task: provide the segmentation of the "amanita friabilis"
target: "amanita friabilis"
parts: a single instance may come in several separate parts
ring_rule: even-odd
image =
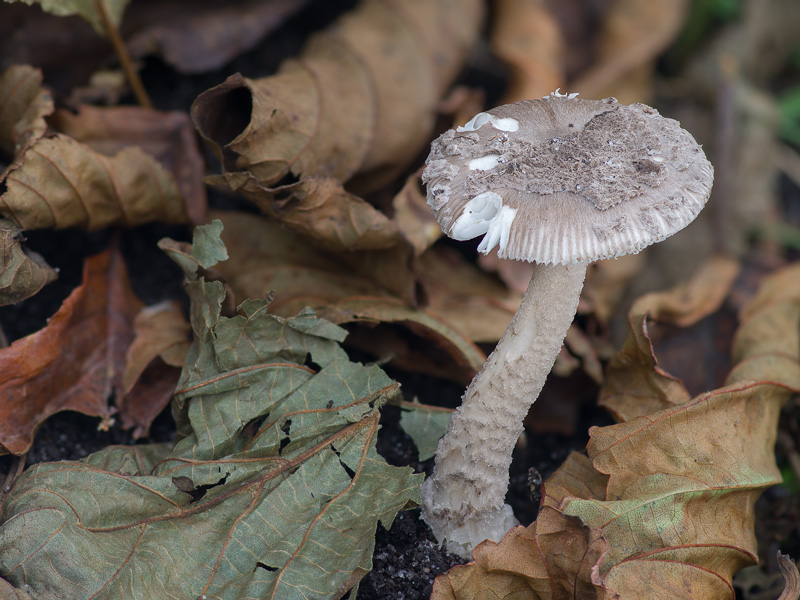
[[[535,262],[533,276],[520,306],[496,348],[471,383],[438,446],[434,474],[422,484],[423,518],[450,551],[469,557],[473,547],[485,539],[499,540],[516,522],[510,507],[504,504],[512,450],[523,429],[523,419],[540,392],[574,318],[588,262],[634,253],[681,230],[697,216],[712,190],[713,170],[701,148],[677,121],[662,117],[656,110],[643,104],[621,105],[615,99],[585,100],[555,92],[544,99],[518,102],[480,113],[464,126],[447,132],[434,141],[422,176],[427,185],[427,201],[446,235],[461,241],[484,235],[478,249],[485,254],[497,246],[499,257]]]

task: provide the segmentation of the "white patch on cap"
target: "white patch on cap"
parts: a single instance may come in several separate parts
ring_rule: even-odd
[[[503,251],[508,243],[510,228],[516,214],[517,209],[502,205],[502,196],[493,192],[484,192],[471,199],[465,206],[461,215],[453,224],[449,234],[451,238],[461,241],[471,239],[483,234],[486,234],[478,247],[479,252],[486,253],[499,244],[499,250]]]
[[[457,132],[464,132],[475,131],[487,123],[491,123],[494,128],[502,131],[513,132],[519,130],[519,123],[516,119],[510,118],[499,118],[491,114],[482,112],[475,115],[466,125],[455,128]]]
[[[560,94],[560,88],[558,88],[553,92],[551,92],[548,96],[544,96],[543,99],[557,98],[561,98],[574,99],[579,95],[579,93]]]
[[[499,161],[499,155],[494,154],[490,154],[485,156],[471,160],[468,164],[469,170],[477,170],[488,171],[498,165]]]

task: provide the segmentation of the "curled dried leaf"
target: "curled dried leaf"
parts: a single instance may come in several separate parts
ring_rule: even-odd
[[[124,428],[133,430],[133,437],[137,439],[145,435],[153,421],[169,402],[178,379],[179,371],[182,366],[190,345],[190,327],[179,304],[173,301],[167,301],[141,309],[133,322],[134,337],[126,353],[125,367],[121,382],[121,398],[117,403],[120,419]]]
[[[715,311],[720,305],[729,292],[739,272],[738,261],[723,257],[713,257],[700,266],[689,281],[665,292],[647,294],[637,299],[628,314],[629,328],[626,340],[619,352],[613,357],[606,371],[606,383],[601,391],[599,403],[621,420],[652,413],[672,405],[681,404],[689,400],[691,396],[681,381],[659,367],[648,331],[648,319],[675,323],[681,326],[689,326]]]
[[[112,157],[105,156],[63,134],[48,138],[41,138],[23,154],[19,167],[11,171],[6,178],[7,191],[0,197],[0,211],[26,229],[81,227],[90,231],[116,225],[133,226],[156,220],[168,223],[183,223],[187,221],[185,205],[174,179],[154,158],[135,147],[125,148]]]
[[[411,161],[429,139],[436,103],[458,70],[477,33],[484,7],[476,0],[383,0],[364,3],[310,40],[298,59],[285,61],[276,75],[255,81],[237,75],[199,96],[191,111],[201,134],[208,140],[228,174],[246,172],[255,178],[262,196],[271,197],[275,187],[289,180],[314,176],[348,180],[358,173],[363,187],[377,188]],[[228,184],[239,190],[241,179],[229,174]]]
[[[192,223],[201,225],[206,219],[206,191],[202,180],[204,161],[199,149],[193,126],[187,114],[179,111],[160,111],[136,106],[102,107],[81,105],[76,113],[59,109],[47,121],[56,130],[86,145],[96,152],[106,156],[111,156],[130,146],[138,147],[152,157],[174,177],[186,205],[188,214]],[[168,192],[153,190],[152,194]]]
[[[25,250],[22,246],[22,230],[12,222],[5,219],[0,219],[0,306],[18,302],[35,294],[45,285],[57,279],[57,273],[36,253]]]
[[[25,65],[16,65],[8,68],[0,76],[0,151],[8,157],[15,157],[19,155],[46,131],[47,127],[44,117],[52,113],[54,109],[52,95],[41,86],[42,80],[41,70]]]
[[[109,421],[113,409],[107,405],[109,397],[120,390],[120,378],[124,368],[125,354],[132,337],[133,320],[142,305],[131,290],[123,260],[117,253],[105,252],[85,260],[83,283],[71,293],[44,329],[16,341],[0,352],[0,451],[20,455],[30,448],[34,433],[45,419],[58,411],[73,410]]]

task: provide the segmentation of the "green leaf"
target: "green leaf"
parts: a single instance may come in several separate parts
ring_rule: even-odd
[[[0,575],[38,599],[144,598],[339,598],[370,570],[375,531],[379,520],[388,528],[399,510],[418,504],[422,476],[387,464],[375,451],[380,405],[396,394],[398,386],[377,367],[351,362],[339,345],[346,332],[306,311],[289,320],[269,314],[267,300],[249,300],[240,305],[240,314],[232,318],[221,317],[222,284],[205,281],[186,257],[214,254],[205,244],[219,248],[218,224],[198,229],[192,253],[178,253],[186,274],[195,339],[176,393],[174,413],[179,426],[179,441],[171,448],[163,446],[111,447],[78,462],[45,463],[32,467],[17,480],[3,507],[0,535]]]
[[[22,2],[28,5],[38,4],[44,11],[57,16],[70,16],[75,15],[79,16],[88,22],[98,34],[105,35],[106,31],[95,0],[4,0],[9,3]],[[118,28],[124,12],[130,0],[98,0],[103,3],[111,21]]]
[[[411,437],[419,452],[419,460],[424,461],[434,456],[439,440],[447,430],[448,424],[453,411],[442,407],[426,405],[415,402],[401,402],[402,411],[400,423],[404,431]]]

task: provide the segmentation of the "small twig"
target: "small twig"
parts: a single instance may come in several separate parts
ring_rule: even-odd
[[[136,70],[134,67],[129,54],[122,38],[117,28],[110,18],[107,11],[104,0],[94,0],[94,3],[109,38],[112,44],[134,94],[140,106],[147,108],[153,108],[152,103]]]

